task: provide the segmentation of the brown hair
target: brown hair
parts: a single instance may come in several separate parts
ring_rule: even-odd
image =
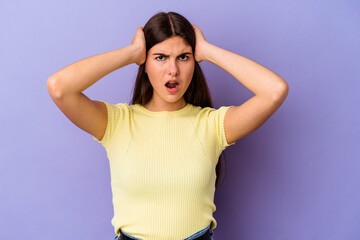
[[[174,36],[180,36],[192,47],[193,55],[194,57],[196,40],[194,28],[187,19],[181,15],[175,12],[159,12],[150,18],[143,28],[146,44],[146,53],[156,44]],[[205,77],[200,67],[199,63],[195,61],[194,73],[190,84],[187,90],[184,94],[184,100],[194,106],[209,107],[213,108],[212,100],[209,89],[207,85]],[[151,100],[153,93],[153,89],[151,84],[145,71],[145,62],[139,66],[132,97],[131,104],[137,104],[144,105]],[[221,173],[221,157],[224,153],[223,151],[216,166],[216,174],[217,176],[215,184],[216,189],[218,186],[218,180]]]

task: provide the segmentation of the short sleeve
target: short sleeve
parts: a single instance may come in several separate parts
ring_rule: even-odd
[[[125,103],[112,104],[104,101],[100,101],[104,103],[105,103],[107,111],[107,120],[106,129],[103,137],[100,142],[100,140],[94,136],[93,135],[93,139],[100,143],[105,147],[109,144],[117,128],[118,122],[123,119],[128,115],[127,113],[129,109],[127,104]]]
[[[226,139],[224,124],[225,115],[227,111],[231,106],[223,106],[218,109],[210,113],[211,118],[214,122],[214,124],[218,141],[218,145],[220,152],[224,150],[227,147],[235,144],[237,142],[236,141],[232,143],[228,143]]]

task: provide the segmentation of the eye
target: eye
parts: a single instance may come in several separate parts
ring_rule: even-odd
[[[154,59],[162,61],[162,59],[159,59],[160,57],[165,58],[165,56],[161,55],[160,55]]]
[[[186,55],[181,55],[180,58],[185,57],[185,59],[181,59],[185,61],[189,59],[190,58]]]

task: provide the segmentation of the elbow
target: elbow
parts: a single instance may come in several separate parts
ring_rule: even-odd
[[[60,98],[61,96],[61,92],[60,92],[58,87],[57,86],[57,79],[52,76],[50,76],[47,81],[47,88],[49,93],[52,98]]]
[[[289,90],[289,86],[287,82],[285,81],[283,81],[283,82],[279,84],[279,86],[275,92],[274,97],[276,102],[280,101],[283,102],[286,98],[288,96]]]

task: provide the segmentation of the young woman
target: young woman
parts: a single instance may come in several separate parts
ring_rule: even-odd
[[[106,149],[110,164],[114,211],[114,216],[111,222],[114,227],[116,235],[115,239],[142,239],[146,240],[181,239],[213,239],[213,229],[218,225],[212,215],[216,208],[213,201],[218,178],[221,168],[219,158],[224,149],[260,127],[280,106],[288,94],[288,85],[280,76],[251,60],[208,43],[201,30],[179,14],[174,12],[160,12],[149,19],[143,28],[139,27],[129,46],[87,58],[63,68],[50,77],[47,84],[49,92],[54,102],[75,125],[87,132]],[[224,106],[214,110],[207,83],[198,63],[202,61],[209,61],[224,69],[256,95],[239,106]],[[82,92],[107,74],[134,62],[139,66],[131,104],[123,103],[114,104],[89,99]]]

